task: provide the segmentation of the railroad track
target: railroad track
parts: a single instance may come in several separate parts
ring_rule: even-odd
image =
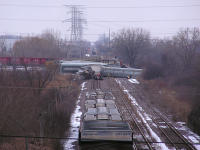
[[[152,114],[151,118],[153,123],[157,126],[159,130],[161,135],[162,135],[162,141],[164,141],[164,143],[178,150],[180,149],[195,150],[196,150],[196,148],[174,127],[171,122],[158,111],[153,108],[149,109],[145,109],[150,111],[151,110],[150,114]],[[145,98],[144,95],[145,95],[144,92],[142,96],[141,94],[140,97]],[[133,93],[135,92],[131,92],[129,93]],[[135,106],[136,108],[138,107],[136,106]],[[163,124],[160,124],[161,123]]]
[[[196,150],[196,148],[189,142],[185,138],[170,122],[157,111],[153,109],[149,113],[152,120],[151,122],[147,122],[151,128],[156,128],[152,126],[152,122],[157,127],[156,133],[159,133],[163,142],[158,142],[153,139],[150,134],[145,124],[141,118],[137,115],[137,106],[133,106],[127,95],[126,95],[121,87],[115,82],[111,79],[106,80],[105,78],[105,80],[102,84],[100,80],[92,80],[91,83],[91,89],[95,90],[96,89],[101,88],[101,84],[109,89],[102,89],[106,91],[111,91],[116,98],[116,104],[118,107],[119,111],[122,115],[124,120],[128,121],[132,130],[133,130],[134,135],[139,135],[141,136],[140,140],[136,139],[134,140],[133,144],[133,148],[137,150],[142,149],[146,149],[144,148],[152,150],[156,149],[155,144],[152,143],[164,143],[171,148],[177,149]],[[165,128],[163,128],[163,123],[161,126],[160,122],[164,123]],[[135,92],[131,91],[131,95]],[[150,111],[150,109],[147,110]]]
[[[127,99],[127,98],[120,87],[118,87],[118,90],[112,90],[112,88],[108,89],[113,92],[113,93],[116,98],[116,103],[118,108],[120,112],[123,117],[124,120],[128,121],[130,126],[133,131],[134,134],[137,134],[142,136],[143,140],[141,143],[141,144],[137,142],[137,143],[133,141],[133,148],[136,150],[142,149],[142,146],[143,148],[145,144],[147,146],[149,150],[153,150],[155,149],[149,141],[148,137],[144,134],[146,134],[145,128],[143,123],[142,125],[141,122],[138,122],[135,115],[134,110],[134,109]],[[108,84],[110,84],[110,87],[116,87],[116,84],[112,84],[114,83],[109,81],[111,80],[108,80]]]
[[[168,140],[173,146],[175,148],[178,150],[179,149],[183,149],[185,148],[191,150],[196,150],[196,148],[188,141],[185,138],[169,121],[160,114],[160,112],[159,112],[154,109],[152,109],[153,115],[154,113],[154,118],[153,120],[154,122],[161,131],[165,136]],[[168,128],[164,128],[164,129],[160,127],[159,122],[160,122],[164,123],[165,127],[166,127]],[[155,118],[156,117],[158,118]],[[162,125],[163,127],[163,124]]]
[[[134,112],[133,108],[123,96],[120,103],[118,103],[118,108],[121,108],[123,107],[123,110],[121,109],[121,113],[123,117],[124,115],[126,119],[129,123],[134,133],[136,133],[135,129],[136,130],[137,128],[137,134],[140,134],[142,136],[143,140],[141,143],[142,143],[142,147],[141,144],[134,142],[133,141],[134,147],[136,150],[138,149],[142,149],[140,148],[143,147],[144,143],[148,148],[150,150],[154,150],[153,146],[152,145],[149,141],[148,137],[144,134],[146,134],[145,129],[145,128],[142,123],[137,121],[139,120],[137,120],[135,114],[134,116]],[[118,94],[120,94],[119,91]]]
[[[92,79],[91,82],[91,90],[101,89],[101,81],[99,80]]]

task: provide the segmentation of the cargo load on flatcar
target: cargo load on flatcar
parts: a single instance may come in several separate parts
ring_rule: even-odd
[[[103,92],[99,89],[94,92],[88,93],[86,95],[85,106],[81,121],[79,132],[79,139],[81,142],[98,141],[113,141],[128,142],[132,142],[133,134],[131,129],[128,123],[122,119],[121,115],[116,105],[114,99],[116,98],[108,99],[104,99],[108,96],[106,96],[106,92]]]

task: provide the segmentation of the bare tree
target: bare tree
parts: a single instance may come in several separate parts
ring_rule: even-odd
[[[140,53],[149,43],[149,34],[147,31],[137,28],[139,29],[124,29],[119,32],[115,34],[114,33],[113,42],[113,46],[116,51],[118,56],[122,56],[128,62],[130,66],[134,66],[136,62],[136,60]]]
[[[108,37],[104,34],[102,35],[101,35],[97,41],[95,43],[95,47],[100,55],[102,55],[106,56],[110,55],[111,49],[110,48],[110,44],[109,37]]]
[[[177,34],[178,35],[174,37],[174,41],[173,45],[175,49],[175,51],[181,62],[184,70],[190,69],[195,59],[196,55],[197,49],[200,48],[200,32],[199,28],[195,28],[191,29],[187,28],[182,30]]]
[[[4,56],[6,52],[6,40],[4,36],[1,36],[0,39],[0,48],[1,56]]]
[[[61,56],[59,41],[58,37],[53,35],[54,34],[49,33],[45,33],[40,37],[27,37],[22,40],[18,41],[15,43],[13,48],[14,56],[21,57],[44,57],[57,58]]]

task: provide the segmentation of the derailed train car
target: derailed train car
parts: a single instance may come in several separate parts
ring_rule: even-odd
[[[85,110],[83,114],[81,123],[79,131],[79,139],[81,142],[102,141],[113,141],[128,142],[132,142],[133,134],[131,129],[129,125],[126,121],[122,120],[121,116],[117,108],[113,99],[104,99],[105,93],[97,91],[98,92],[92,93],[91,93],[85,102]]]
[[[111,67],[108,67],[104,66],[103,68],[102,66],[102,71],[101,71],[103,76],[117,77],[124,78],[129,78],[134,77],[141,74],[142,70],[143,69],[128,68]]]

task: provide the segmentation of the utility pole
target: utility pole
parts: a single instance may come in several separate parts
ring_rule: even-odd
[[[82,40],[83,32],[84,24],[86,24],[86,20],[84,19],[83,14],[82,7],[79,5],[67,5],[65,6],[70,8],[70,12],[69,12],[71,16],[71,18],[70,19],[66,19],[65,22],[69,22],[71,23],[71,27],[70,29],[71,33],[70,34],[70,38],[71,42],[81,41]]]
[[[109,51],[110,49],[110,27],[109,29]]]

